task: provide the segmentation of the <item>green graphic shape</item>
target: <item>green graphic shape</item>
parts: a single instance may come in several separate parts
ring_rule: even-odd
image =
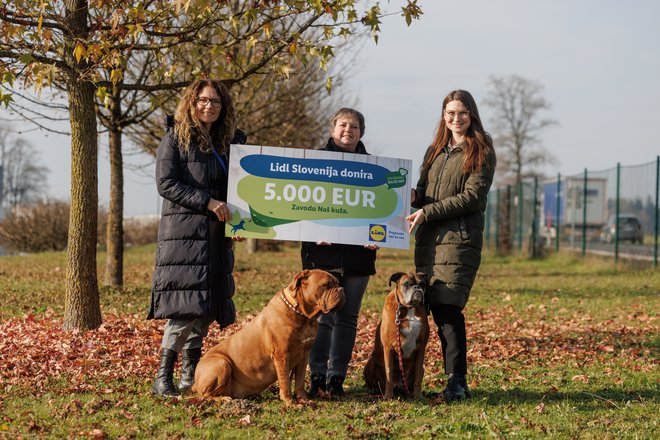
[[[392,214],[397,207],[398,195],[385,184],[375,187],[364,187],[327,182],[295,180],[271,179],[250,175],[240,180],[237,185],[237,194],[249,205],[253,223],[260,226],[271,227],[281,224],[304,220],[383,218]],[[396,174],[401,175],[398,170]]]
[[[255,238],[274,239],[277,234],[275,230],[271,228],[258,225],[254,222],[252,218],[242,218],[239,211],[236,210],[232,213],[232,217],[230,221],[226,222],[225,227],[225,233],[226,237],[233,237],[235,236],[249,238]]]
[[[401,168],[397,171],[394,171],[386,174],[385,177],[387,184],[388,189],[395,188],[403,187],[406,183],[406,177],[408,172],[405,168]]]

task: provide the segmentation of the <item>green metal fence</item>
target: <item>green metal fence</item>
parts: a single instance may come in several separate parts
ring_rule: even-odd
[[[578,175],[568,176],[558,175],[551,179],[525,179],[520,184],[494,188],[489,195],[486,217],[485,240],[487,246],[501,253],[525,253],[533,257],[545,252],[566,249],[587,253],[611,255],[615,262],[621,257],[652,261],[654,266],[658,267],[658,255],[660,215],[659,201],[660,187],[660,156],[653,162],[640,165],[623,167],[619,164],[614,168],[602,171],[590,171],[586,169]]]

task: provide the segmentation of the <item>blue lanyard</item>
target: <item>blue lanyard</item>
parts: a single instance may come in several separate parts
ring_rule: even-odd
[[[226,175],[228,176],[228,172],[227,167],[222,159],[214,147],[211,147],[213,152],[216,157],[218,161],[222,167]]]

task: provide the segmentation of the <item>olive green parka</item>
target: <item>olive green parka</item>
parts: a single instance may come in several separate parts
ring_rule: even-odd
[[[488,155],[485,165],[469,173],[463,172],[463,163],[465,143],[460,143],[451,150],[447,147],[443,148],[432,164],[426,176],[421,176],[416,188],[416,198],[413,207],[422,209],[421,223],[417,229],[414,257],[417,270],[427,274],[430,280],[430,284],[427,296],[428,306],[448,304],[464,308],[466,304],[480,264],[488,192],[492,184],[496,163],[496,158],[494,152]]]

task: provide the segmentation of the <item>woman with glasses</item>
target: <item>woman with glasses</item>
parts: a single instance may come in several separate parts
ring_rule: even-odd
[[[153,275],[152,296],[148,319],[169,319],[164,330],[160,363],[152,391],[158,395],[173,397],[189,390],[194,380],[194,372],[201,355],[202,342],[212,321],[217,321],[222,329],[235,321],[235,308],[232,298],[235,286],[232,274],[234,261],[232,239],[225,238],[223,223],[230,219],[230,211],[226,204],[229,147],[235,132],[236,118],[228,89],[219,81],[205,79],[196,81],[185,90],[175,112],[173,126],[169,127],[157,150],[156,179],[159,194],[163,197],[162,214],[159,225],[155,270]],[[174,385],[173,370],[180,351],[182,354],[182,370],[178,387]]]
[[[406,218],[410,224],[410,233],[417,226],[414,257],[417,270],[427,274],[430,281],[427,299],[434,321],[438,325],[445,369],[448,376],[447,386],[442,393],[447,402],[469,398],[470,394],[466,379],[467,367],[467,348],[465,319],[462,311],[466,304],[480,263],[487,196],[494,176],[496,159],[491,136],[484,131],[475,101],[468,91],[456,90],[449,93],[443,101],[442,116],[432,144],[426,151],[420,171],[420,178],[412,194],[412,207],[421,208]]]

